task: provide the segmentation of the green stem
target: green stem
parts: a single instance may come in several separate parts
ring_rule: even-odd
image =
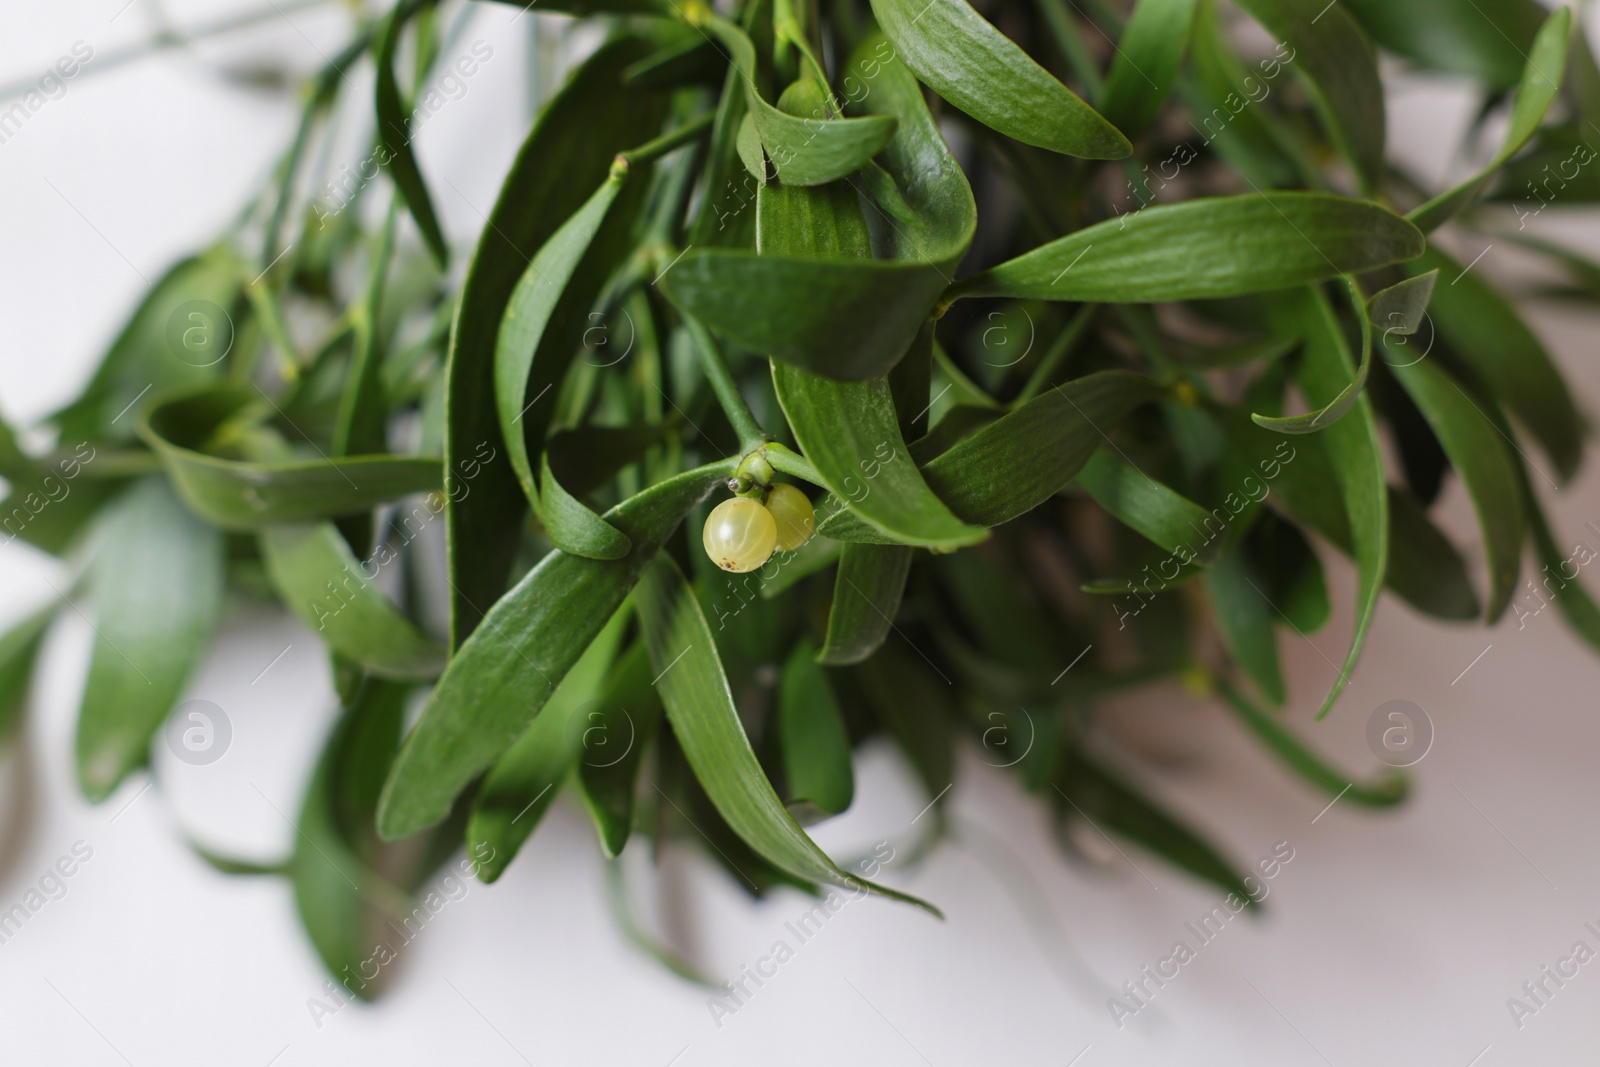
[[[1085,304],[1078,311],[1041,360],[1019,394],[1012,402],[1013,408],[1023,406],[1050,385],[1053,377],[1063,363],[1075,349],[1091,323],[1098,309],[1097,304]]]
[[[83,66],[77,77],[95,75],[160,52],[181,47],[212,37],[223,35],[262,23],[286,18],[287,14],[327,4],[330,0],[284,0],[267,6],[206,23],[188,32],[161,30],[150,39],[100,54],[90,63]],[[38,78],[37,74],[0,86],[0,100],[9,100],[37,88]]]
[[[741,452],[748,453],[758,450],[769,441],[739,390],[718,346],[708,330],[694,317],[684,313],[683,320],[700,355],[702,367],[717,398],[739,439]]]
[[[620,153],[619,158],[625,160],[629,166],[652,161],[700,137],[710,130],[715,118],[715,112],[707,112],[699,117],[639,147]]]
[[[765,458],[773,469],[808,482],[819,487],[827,488],[819,472],[806,458],[778,442],[769,442],[765,447]]]

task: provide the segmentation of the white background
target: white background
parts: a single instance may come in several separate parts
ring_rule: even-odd
[[[305,775],[333,711],[324,662],[312,635],[284,616],[234,611],[189,693],[225,707],[235,730],[230,752],[211,767],[185,767],[157,748],[157,784],[140,774],[101,807],[86,806],[71,786],[71,735],[90,631],[72,612],[50,637],[25,741],[0,774],[0,908],[10,906],[79,840],[94,856],[0,953],[0,1033],[6,1063],[283,1065],[391,1063],[882,1064],[1437,1064],[1453,1067],[1594,1062],[1600,964],[1586,967],[1519,1031],[1505,1001],[1581,938],[1600,949],[1600,844],[1595,840],[1600,665],[1549,612],[1490,631],[1438,626],[1386,600],[1349,693],[1326,724],[1309,723],[1347,641],[1351,572],[1330,559],[1339,613],[1313,644],[1287,643],[1294,724],[1354,772],[1374,767],[1362,736],[1369,713],[1390,698],[1421,704],[1438,730],[1406,808],[1374,817],[1292,782],[1219,711],[1170,687],[1145,691],[1114,709],[1120,728],[1144,739],[1140,777],[1245,864],[1288,841],[1295,857],[1273,881],[1264,919],[1234,921],[1122,1031],[1112,1024],[1106,993],[1161,957],[1218,895],[1132,848],[1093,869],[1063,861],[1039,807],[969,754],[951,806],[971,845],[948,844],[923,865],[889,864],[887,879],[940,904],[947,922],[877,900],[847,906],[733,1017],[714,1024],[704,994],[633,951],[610,920],[593,832],[577,809],[559,804],[500,884],[469,886],[404,953],[388,997],[314,1022],[307,1005],[326,978],[299,927],[286,883],[213,874],[184,847],[185,834],[237,855],[271,858],[288,850]],[[149,280],[219,231],[264,178],[295,121],[293,100],[219,78],[217,62],[282,58],[307,70],[342,39],[339,14],[287,11],[227,41],[81,76],[0,148],[0,413],[25,425],[72,397]],[[456,243],[471,241],[527,122],[527,17],[488,3],[462,39],[491,41],[496,56],[419,138],[422,163]],[[245,7],[227,3],[96,0],[50,5],[7,0],[0,23],[0,82],[36,77],[80,39],[96,48],[96,64],[150,33],[159,13],[187,26]],[[728,978],[766,954],[806,905],[786,892],[757,907],[721,878],[692,863],[668,865],[680,931],[707,973]],[[1391,146],[1432,179],[1462,173],[1452,145],[1474,102],[1450,87],[1407,80],[1391,103]],[[893,756],[873,752],[862,771],[857,808],[818,833],[838,856],[904,837],[924,801]],[[1588,410],[1600,401],[1592,318],[1545,306],[1533,316]],[[51,597],[64,571],[45,557],[14,544],[0,549],[0,613],[11,618]],[[1600,476],[1593,461],[1553,510],[1566,542],[1600,519]],[[1470,506],[1453,483],[1439,512],[1482,575]],[[1537,226],[1600,252],[1594,229],[1552,207]],[[1497,244],[1475,270],[1517,278],[1516,255]],[[369,97],[369,71],[352,70],[358,98]],[[1467,238],[1456,249],[1469,260],[1485,242]]]

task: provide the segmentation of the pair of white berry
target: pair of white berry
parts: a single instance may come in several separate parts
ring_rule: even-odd
[[[803,546],[811,537],[815,521],[813,507],[804,493],[792,485],[774,484],[767,490],[764,502],[752,496],[737,496],[721,503],[710,514],[703,529],[703,546],[709,558],[725,571],[744,573],[760,568],[777,551],[791,552]]]

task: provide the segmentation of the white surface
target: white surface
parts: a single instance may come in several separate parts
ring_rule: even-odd
[[[94,853],[0,954],[0,1025],[7,1064],[631,1063],[645,1067],[843,1062],[958,1064],[1543,1064],[1593,1062],[1600,964],[1586,966],[1519,1032],[1505,1002],[1580,939],[1600,949],[1600,853],[1595,840],[1598,664],[1549,613],[1490,632],[1434,626],[1387,600],[1345,702],[1324,726],[1308,724],[1348,633],[1350,572],[1330,565],[1341,612],[1310,646],[1286,646],[1295,701],[1289,717],[1347,768],[1371,768],[1362,735],[1369,712],[1393,697],[1422,704],[1438,731],[1407,808],[1376,818],[1312,794],[1286,778],[1225,716],[1168,688],[1140,693],[1116,713],[1184,758],[1180,767],[1141,776],[1243,863],[1287,840],[1295,857],[1273,880],[1263,921],[1236,920],[1203,948],[1185,930],[1218,896],[1133,849],[1097,874],[1063,862],[1036,806],[970,756],[952,806],[965,825],[990,829],[1035,883],[1077,957],[1017,909],[1019,879],[952,845],[915,872],[888,865],[887,878],[939,903],[948,922],[879,901],[852,903],[803,946],[784,927],[807,909],[799,895],[783,894],[756,908],[726,881],[694,868],[683,891],[705,970],[731,979],[785,939],[796,952],[736,1016],[715,1025],[704,996],[629,950],[608,918],[593,834],[579,812],[559,805],[498,886],[470,885],[405,952],[388,999],[315,1021],[308,1005],[326,979],[299,929],[285,883],[212,874],[181,843],[186,831],[217,847],[267,858],[287,849],[304,773],[331,715],[323,659],[309,634],[279,615],[234,614],[190,692],[226,707],[236,732],[228,756],[208,768],[159,761],[160,786],[141,776],[100,808],[84,805],[70,785],[71,724],[88,646],[88,626],[70,617],[50,639],[22,767],[13,760],[3,787],[30,793],[19,857],[0,881],[0,910],[22,897],[79,840]],[[149,278],[221,227],[265,173],[294,121],[286,101],[223,84],[195,57],[175,54],[70,84],[0,150],[5,242],[0,261],[0,407],[11,420],[32,421],[74,393]],[[421,152],[439,202],[452,233],[468,235],[489,203],[525,120],[522,26],[507,28],[514,10],[487,4],[465,39],[490,39],[497,59],[421,138]],[[6,3],[0,61],[6,78],[42,69],[81,38],[101,53],[145,33],[152,0],[43,5]],[[857,809],[819,835],[838,855],[903,835],[922,803],[902,768],[881,753],[868,761]],[[1393,107],[1408,153],[1443,171],[1461,99],[1413,85]],[[1185,939],[1198,955],[1120,1032],[1088,980],[1119,987]],[[242,55],[287,56],[304,69],[333,47],[337,27],[326,11],[265,25]],[[1600,397],[1591,318],[1542,312],[1537,320],[1591,411]],[[0,611],[7,616],[50,594],[46,560],[13,545],[0,552]],[[1555,509],[1565,540],[1600,518],[1600,476],[1594,461]],[[1477,534],[1460,487],[1451,487],[1442,513],[1463,546],[1475,551]],[[1479,268],[1501,274],[1512,256],[1497,250]],[[165,5],[182,22],[215,8]],[[1571,231],[1550,211],[1547,232]]]

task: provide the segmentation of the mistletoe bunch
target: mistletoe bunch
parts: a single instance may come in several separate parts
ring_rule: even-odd
[[[97,631],[77,728],[77,778],[94,801],[142,767],[231,597],[276,598],[325,643],[342,709],[304,796],[293,855],[266,867],[205,855],[224,870],[288,876],[314,944],[336,976],[370,957],[369,920],[410,914],[413,892],[465,841],[479,878],[498,878],[564,788],[581,798],[608,858],[637,838],[695,843],[750,891],[832,884],[932,906],[838,866],[802,828],[851,804],[854,749],[881,736],[900,748],[941,812],[962,737],[1032,739],[1006,766],[1067,825],[1083,819],[1247,898],[1235,867],[1107,757],[1095,708],[1105,695],[1173,675],[1222,700],[1265,749],[1313,788],[1375,806],[1403,798],[1400,774],[1351,783],[1284,726],[1279,639],[1317,632],[1330,617],[1323,553],[1353,560],[1355,628],[1321,714],[1336,705],[1385,587],[1427,616],[1493,622],[1513,604],[1530,542],[1542,592],[1598,647],[1600,616],[1538,500],[1579,465],[1586,427],[1550,357],[1510,301],[1433,237],[1505,229],[1516,216],[1600,196],[1587,138],[1600,135],[1600,74],[1571,13],[1522,0],[1235,0],[1083,0],[770,0],[552,0],[539,6],[597,24],[602,41],[542,107],[460,272],[411,142],[419,99],[455,66],[466,5],[398,0],[307,83],[303,119],[271,185],[218,244],[175,266],[138,309],[79,398],[46,421],[55,448],[26,451],[0,433],[6,532],[72,561]],[[1473,79],[1485,104],[1468,152],[1483,164],[1460,186],[1430,190],[1387,159],[1379,49],[1412,66]],[[316,203],[318,143],[361,57],[375,68],[373,153],[388,180],[359,183],[333,212]],[[1483,590],[1428,512],[1449,475],[1461,479],[1482,523]],[[0,640],[0,718],[15,721],[53,604]],[[1600,267],[1513,231],[1573,279],[1567,293],[1594,300]],[[448,573],[427,566],[442,526]]]

